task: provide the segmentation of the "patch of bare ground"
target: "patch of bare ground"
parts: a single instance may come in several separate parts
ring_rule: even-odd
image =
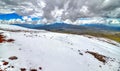
[[[3,60],[3,65],[8,65],[9,63],[10,62],[4,61]]]
[[[12,39],[6,39],[6,36],[5,36],[1,34],[0,35],[0,43],[6,42],[10,42],[8,43],[13,42],[16,40]]]
[[[119,45],[111,40],[109,39],[105,39],[97,38],[98,40],[111,44],[119,47]]]
[[[84,36],[89,38],[93,38],[93,36],[88,35],[84,35]]]
[[[39,67],[40,70],[42,70],[42,67]]]
[[[21,71],[26,71],[26,68],[20,68]]]
[[[9,29],[5,28],[7,29],[1,28],[0,29],[0,30],[12,32],[29,32],[38,33],[42,31],[36,31],[34,30],[35,31],[31,30],[33,31],[29,30],[17,30]]]
[[[0,43],[2,43],[6,41],[5,38],[5,36],[1,34],[0,35]]]
[[[0,69],[0,71],[5,71],[1,69]]]
[[[86,53],[88,53],[94,56],[95,58],[101,62],[106,63],[106,59],[107,57],[98,53],[89,51],[86,51]]]
[[[12,42],[16,40],[13,39],[12,39],[5,40],[8,42]]]
[[[113,42],[113,40],[107,38],[97,37],[97,38],[93,36],[88,35],[84,35],[85,37],[92,38],[96,38],[97,40],[105,42],[116,46],[119,46],[117,43]]]
[[[19,58],[15,56],[12,56],[8,58],[11,60],[17,60]]]
[[[4,60],[0,61],[2,62],[2,64],[1,66],[0,64],[0,71],[9,71],[6,69],[11,69],[12,70],[13,68],[13,71],[16,67],[15,66],[10,63],[12,62],[8,62]],[[31,68],[20,67],[19,70],[22,71],[40,71],[44,69],[40,66],[41,67],[35,68],[33,68],[29,67]],[[16,56],[12,56],[8,58],[11,60],[15,60],[18,59]],[[2,66],[2,68],[1,67]]]
[[[79,55],[83,55],[83,53],[79,50],[78,49]]]

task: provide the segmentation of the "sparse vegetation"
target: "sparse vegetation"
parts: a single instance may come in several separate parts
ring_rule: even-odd
[[[106,58],[105,60],[106,56],[100,54],[95,52],[87,51],[85,52],[88,53],[92,55],[98,60],[104,63],[106,63]]]
[[[71,34],[84,35],[89,35],[97,37],[101,37],[110,39],[115,41],[119,43],[120,43],[120,32],[106,31],[100,31],[96,32],[95,30],[91,31],[93,30],[80,31],[74,31],[66,30],[68,31],[64,30],[49,30],[53,32],[66,33]]]
[[[15,56],[12,56],[8,58],[11,60],[17,60],[19,58]]]
[[[12,42],[16,40],[13,39],[7,39],[5,38],[7,37],[2,34],[0,34],[0,43],[7,42]]]

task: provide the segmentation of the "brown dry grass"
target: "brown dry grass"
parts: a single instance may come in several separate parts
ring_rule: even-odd
[[[0,35],[0,43],[2,43],[6,41],[5,38],[6,37],[1,34]]]
[[[16,40],[13,39],[6,39],[6,37],[4,35],[0,34],[0,43],[7,42],[12,42]]]
[[[100,54],[95,52],[87,51],[85,52],[88,53],[92,55],[98,60],[104,63],[106,63],[106,56]]]
[[[12,56],[8,58],[11,60],[17,60],[19,58],[15,56]]]

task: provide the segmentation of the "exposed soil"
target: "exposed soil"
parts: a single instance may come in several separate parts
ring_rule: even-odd
[[[13,39],[12,39],[5,40],[8,42],[12,42],[16,40]]]
[[[3,71],[1,68],[0,71]]]
[[[85,52],[88,53],[92,55],[98,60],[104,63],[106,63],[106,56],[100,54],[95,52],[87,51]]]
[[[3,68],[0,68],[0,71],[6,71],[6,69],[14,69],[15,67],[16,66],[12,65],[8,62],[4,60],[0,61],[2,62],[2,65],[0,65],[1,67],[3,64]],[[37,69],[42,70],[42,69],[41,65],[39,68],[38,66],[38,69],[33,68],[29,67],[31,68],[25,68],[23,67],[22,69],[22,67],[18,70],[23,71],[28,71],[26,70],[33,71],[37,71],[39,70]],[[19,58],[15,56],[12,56],[7,59],[12,60],[17,60]],[[7,66],[7,67],[6,68],[6,66]]]
[[[5,28],[7,29],[1,28],[0,29],[0,30],[12,32],[31,32],[38,33],[42,31],[37,31],[25,30],[15,30],[9,29]]]
[[[20,68],[21,71],[26,71],[26,68]]]
[[[5,36],[1,34],[0,35],[0,43],[2,43],[6,41],[5,38]]]
[[[42,70],[42,67],[39,67],[40,70]]]
[[[11,60],[17,60],[19,58],[15,56],[12,56],[8,58]]]
[[[0,35],[0,43],[6,42],[10,42],[8,43],[15,41],[14,39],[6,39],[6,36],[5,36],[1,34]]]
[[[5,62],[4,60],[3,65],[8,65],[10,63],[6,61]]]

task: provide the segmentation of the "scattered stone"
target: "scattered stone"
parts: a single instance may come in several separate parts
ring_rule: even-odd
[[[8,68],[14,68],[14,66],[8,66]]]
[[[10,63],[5,61],[4,60],[3,65],[8,65]]]
[[[99,65],[100,68],[103,66]]]
[[[10,66],[7,67],[10,68]]]
[[[20,47],[18,50],[22,50]]]
[[[17,60],[19,58],[15,56],[12,56],[8,58],[11,60]]]
[[[78,54],[83,55],[83,52],[82,54],[80,50],[77,51],[80,53]]]
[[[81,55],[83,55],[83,53],[78,53]]]
[[[40,70],[42,70],[42,67],[39,67]]]
[[[73,48],[70,49],[73,50]]]
[[[12,39],[5,40],[8,42],[12,42],[16,40],[13,39]]]
[[[14,66],[11,66],[11,68],[14,68]]]
[[[80,52],[80,50],[77,51]]]

